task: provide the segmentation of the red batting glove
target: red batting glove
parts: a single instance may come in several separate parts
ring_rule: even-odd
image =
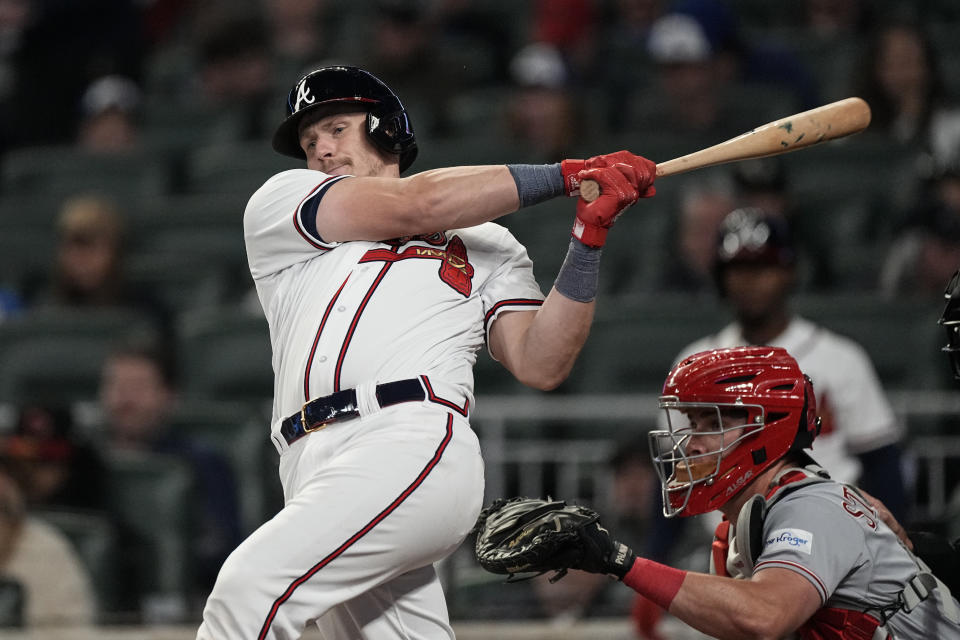
[[[591,157],[584,162],[584,168],[589,169],[614,166],[618,164],[630,166],[633,173],[625,173],[632,183],[637,189],[642,199],[654,196],[656,191],[653,185],[656,175],[656,164],[641,156],[622,150],[613,153]]]
[[[595,180],[600,186],[600,195],[595,201],[588,202],[581,198],[577,201],[576,218],[572,231],[572,235],[586,245],[597,248],[604,245],[608,230],[623,211],[639,199],[638,192],[626,174],[632,173],[632,168],[624,165],[583,170],[578,175],[580,180]]]
[[[564,159],[560,164],[566,195],[574,197],[579,195],[580,191],[580,180],[577,174],[585,168],[585,161],[581,159]]]

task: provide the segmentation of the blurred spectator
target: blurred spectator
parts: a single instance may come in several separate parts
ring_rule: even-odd
[[[932,299],[942,294],[942,282],[947,281],[960,262],[960,153],[957,160],[937,167],[928,181],[918,203],[888,251],[880,275],[879,287],[883,295],[893,298],[909,295],[927,296]]]
[[[905,516],[908,507],[901,462],[902,429],[887,398],[872,362],[861,345],[795,314],[789,307],[796,279],[797,253],[789,225],[782,217],[753,209],[736,209],[725,218],[718,236],[716,268],[719,291],[731,308],[736,319],[717,333],[700,338],[682,349],[674,361],[703,350],[749,345],[769,345],[783,347],[794,356],[815,385],[822,428],[812,455],[837,481],[858,484],[883,501],[898,518]]]
[[[780,155],[737,162],[731,165],[731,170],[735,192],[735,207],[756,208],[774,215],[782,216],[790,224],[799,257],[798,261],[797,288],[811,290],[825,290],[835,287],[836,275],[833,267],[832,252],[837,248],[826,243],[829,233],[817,226],[816,222],[830,216],[813,216],[795,206],[795,199],[791,195],[787,166]]]
[[[238,488],[234,473],[226,456],[171,428],[170,420],[177,403],[175,365],[169,355],[153,344],[132,344],[119,347],[109,356],[103,367],[100,395],[107,446],[112,449],[138,451],[178,456],[187,461],[194,471],[197,495],[196,534],[191,546],[196,562],[193,568],[198,592],[207,593],[212,586],[222,562],[241,540]]]
[[[596,3],[591,0],[536,0],[533,4],[531,19],[531,40],[553,46],[560,52],[580,81],[584,80],[586,75],[592,71],[596,54],[596,40],[599,24],[599,17]]]
[[[172,322],[170,311],[150,292],[130,285],[126,280],[124,270],[125,226],[119,207],[111,199],[97,195],[82,195],[68,198],[63,203],[56,221],[57,243],[53,267],[49,282],[33,285],[40,290],[29,290],[26,297],[30,306],[39,307],[104,308],[128,309],[140,312],[153,321],[161,334],[169,339]]]
[[[803,4],[804,18],[805,25],[812,35],[821,38],[847,38],[856,37],[863,34],[868,27],[874,8],[870,3],[863,0],[805,0]]]
[[[530,162],[557,162],[571,155],[585,124],[575,93],[570,86],[569,72],[559,50],[546,43],[533,43],[526,46],[517,53],[510,65],[511,75],[515,89],[509,96],[506,108],[506,134],[512,144],[518,144],[528,153]]]
[[[4,320],[17,314],[23,309],[23,302],[19,294],[12,288],[0,285],[0,322],[1,324]]]
[[[122,76],[113,75],[102,77],[90,84],[84,93],[81,102],[81,119],[78,130],[77,143],[80,148],[96,153],[120,153],[132,151],[138,147],[140,140],[139,131],[140,127],[139,114],[141,99],[141,91],[135,82]]]
[[[273,121],[276,116],[272,90],[275,71],[266,21],[257,14],[236,13],[211,10],[209,15],[193,24],[198,41],[196,57],[196,78],[201,102],[208,108],[220,111],[220,117],[215,130],[211,134],[211,139],[228,141],[262,139],[272,132]]]
[[[763,120],[755,113],[756,104],[749,108],[731,103],[732,80],[729,74],[723,72],[723,65],[700,22],[689,14],[669,13],[657,19],[651,27],[645,47],[653,63],[653,82],[649,90],[635,98],[635,104],[630,107],[630,120],[622,122],[624,127],[640,127],[645,131],[662,135],[682,136],[718,142],[742,133]]]
[[[631,104],[635,97],[650,89],[653,73],[651,61],[646,49],[646,44],[651,26],[663,12],[666,0],[617,0],[608,4],[608,10],[602,22],[602,30],[598,40],[597,58],[605,63],[594,65],[593,74],[602,90],[605,102],[604,127],[611,131],[623,130],[628,118],[625,106]]]
[[[447,57],[439,45],[444,41],[438,37],[439,25],[432,19],[427,2],[404,0],[376,0],[376,11],[371,12],[370,37],[362,42],[364,51],[357,51],[360,61],[351,63],[374,71],[397,95],[405,96],[407,110],[421,115],[412,123],[418,132],[423,131],[429,136],[443,136],[457,133],[453,128],[451,105],[453,98],[466,87],[472,76],[472,68],[448,68]]]
[[[873,32],[863,53],[855,87],[856,94],[864,98],[871,107],[872,115],[870,131],[884,135],[899,143],[916,146],[919,150],[931,153],[937,162],[945,162],[960,145],[960,109],[950,101],[945,92],[938,54],[926,32],[917,24],[902,20],[882,25]]]
[[[91,627],[96,609],[96,601],[90,576],[69,540],[61,532],[50,525],[30,515],[16,482],[0,472],[0,581],[4,595],[12,593],[19,595],[20,610],[13,620],[4,621],[33,630],[52,628],[70,629],[72,633]]]
[[[0,440],[0,462],[7,474],[17,482],[28,507],[92,511],[105,514],[109,511],[107,468],[98,450],[89,442],[77,435],[69,408],[63,407],[26,406],[21,408],[15,429]]]
[[[674,249],[670,252],[662,272],[659,289],[666,291],[681,291],[695,293],[714,292],[713,267],[717,234],[721,221],[735,206],[733,191],[729,181],[712,178],[693,179],[683,190],[680,199],[676,227],[670,226]]]
[[[96,78],[113,73],[139,79],[145,46],[142,30],[142,4],[133,0],[89,0],[84,2],[45,1],[30,2],[27,17],[22,16],[23,8],[16,3],[5,2],[13,12],[7,16],[19,27],[13,57],[13,98],[10,102],[9,119],[4,120],[12,146],[43,144],[69,144],[74,140],[80,117],[77,107],[88,84]]]
[[[671,6],[672,13],[693,17],[701,27],[714,53],[717,71],[735,87],[750,85],[763,89],[767,101],[784,110],[774,116],[781,116],[818,106],[821,102],[813,72],[796,52],[778,40],[766,39],[756,32],[747,37],[742,31],[740,16],[729,3],[722,0],[676,0]]]
[[[327,0],[260,0],[267,18],[272,52],[275,58],[277,74],[281,77],[295,77],[311,64],[326,57],[331,47],[327,13],[328,5]]]

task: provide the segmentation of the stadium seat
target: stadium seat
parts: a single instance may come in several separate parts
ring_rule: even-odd
[[[191,574],[190,533],[194,510],[193,476],[189,464],[179,459],[162,455],[120,451],[111,451],[106,458],[110,475],[111,501],[121,523],[141,541],[144,554],[138,573],[141,580],[139,592],[144,595],[185,596],[189,589]]]
[[[202,146],[188,153],[186,157],[186,181],[185,188],[188,193],[207,193],[244,194],[248,197],[273,175],[281,171],[297,168],[304,168],[306,162],[278,154],[272,150],[269,140],[257,140],[250,142],[238,142],[213,144]]]
[[[280,489],[276,473],[276,451],[269,439],[270,416],[259,406],[248,403],[194,400],[181,403],[171,417],[170,425],[173,430],[213,448],[229,458],[238,485],[242,524],[246,535],[274,514],[282,504],[282,498],[278,498]]]
[[[798,296],[793,303],[793,308],[797,313],[861,344],[870,356],[885,388],[889,390],[927,388],[931,385],[937,386],[937,379],[942,377],[936,366],[941,355],[938,348],[943,333],[936,323],[943,305],[937,300],[907,299],[889,300],[873,294],[847,294],[842,296],[808,295]]]
[[[717,330],[729,321],[729,313],[712,296],[675,295],[660,294],[599,299],[594,324],[586,344],[566,386],[569,392],[578,393],[657,393],[662,387],[664,380],[680,350],[691,342]]]
[[[252,402],[273,398],[272,354],[267,322],[263,316],[238,307],[227,306],[184,312],[179,319],[177,333],[181,386],[184,395],[197,399],[213,399]]]
[[[96,398],[102,364],[111,349],[124,338],[136,336],[155,336],[158,329],[149,319],[137,313],[119,309],[34,309],[0,323],[0,402],[41,402],[68,403]]]
[[[92,154],[72,145],[26,147],[13,150],[5,154],[0,175],[0,191],[5,195],[17,195],[42,193],[48,196],[69,196],[77,193],[102,192],[118,197],[157,196],[167,192],[171,176],[166,156],[150,149],[124,154]]]

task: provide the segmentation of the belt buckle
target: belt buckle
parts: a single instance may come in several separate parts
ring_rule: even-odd
[[[301,423],[304,433],[310,433],[321,430],[328,426],[333,419],[318,422],[315,426],[308,426],[306,415],[306,408],[310,403],[309,401],[303,404],[300,411]]]

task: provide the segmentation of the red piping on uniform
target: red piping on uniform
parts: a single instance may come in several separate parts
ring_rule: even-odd
[[[339,354],[334,375],[334,383],[333,387],[335,392],[340,390],[340,380],[342,367],[348,347],[360,318],[373,293],[381,282],[392,263],[387,262],[383,266],[358,307],[346,335]]]
[[[430,401],[447,407],[457,412],[465,417],[468,415],[469,405],[469,399],[465,400],[463,407],[457,405],[451,401],[441,398],[435,394],[427,376],[423,375],[420,377],[426,389]]]
[[[540,306],[543,304],[543,300],[533,299],[508,299],[497,302],[485,315],[484,320],[484,330],[486,331],[487,325],[492,317],[504,306],[531,306],[529,305]]]
[[[304,397],[305,401],[309,401],[311,397],[309,390],[310,374],[313,360],[320,337],[332,309],[342,290],[349,279],[350,275],[349,273],[334,295],[326,308],[313,341],[307,361],[304,376]]]
[[[446,433],[431,459],[417,477],[397,498],[366,525],[352,536],[340,546],[292,583],[280,597],[275,600],[258,636],[258,640],[264,640],[277,613],[280,606],[290,598],[295,590],[354,544],[399,507],[423,482],[440,461],[452,437],[453,415],[448,413],[446,425]]]

